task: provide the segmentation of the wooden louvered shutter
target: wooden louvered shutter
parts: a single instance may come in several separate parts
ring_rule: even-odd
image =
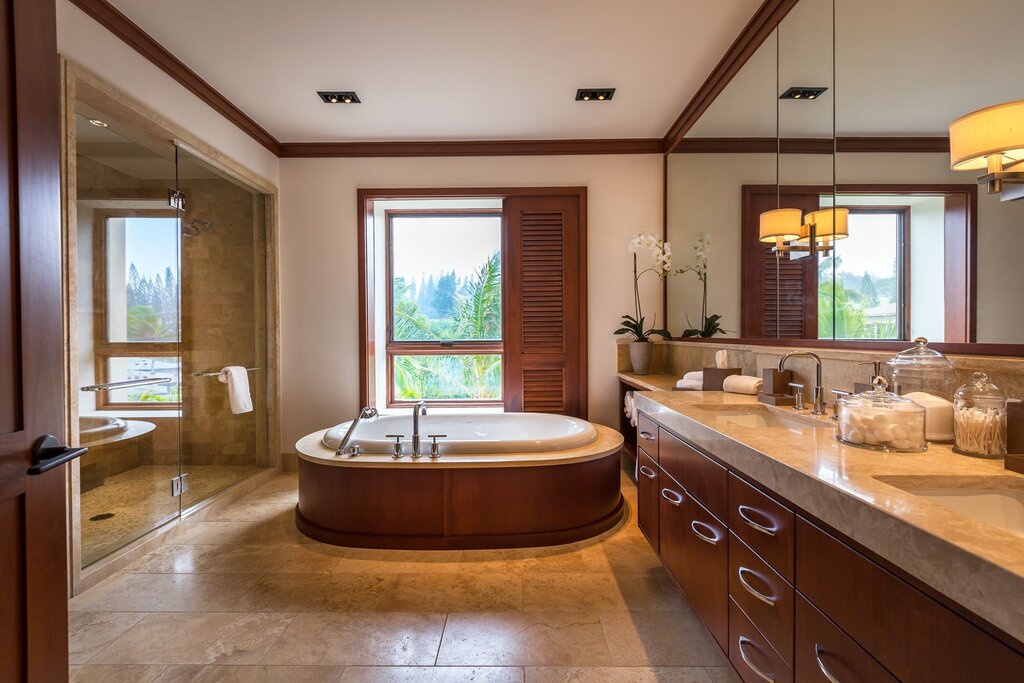
[[[505,277],[504,321],[505,339],[504,399],[508,411],[545,412],[587,417],[586,378],[586,293],[585,193],[576,194],[541,196],[515,196],[507,198],[504,205],[505,225],[504,271]]]
[[[777,260],[770,244],[761,243],[758,238],[759,216],[763,211],[778,208],[775,186],[744,186],[742,208],[742,239],[741,280],[742,290],[741,313],[741,337],[748,338],[817,339],[817,284],[818,272],[816,258],[806,258],[791,260],[785,254]],[[816,190],[807,192],[782,192],[781,203],[782,207],[799,208],[805,212],[820,208],[820,193]],[[778,265],[778,288],[776,277]]]

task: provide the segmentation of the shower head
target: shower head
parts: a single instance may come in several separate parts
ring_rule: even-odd
[[[196,237],[206,232],[212,232],[213,228],[212,222],[202,219],[195,218],[182,223],[182,234],[186,237]]]

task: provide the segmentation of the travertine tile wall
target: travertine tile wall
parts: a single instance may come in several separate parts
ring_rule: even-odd
[[[714,366],[715,352],[721,349],[728,351],[728,366],[742,368],[744,374],[761,376],[763,369],[776,367],[781,356],[790,351],[809,350],[820,356],[822,361],[823,387],[831,403],[830,389],[852,390],[854,382],[867,382],[872,370],[871,365],[858,365],[878,360],[885,363],[895,352],[880,352],[842,350],[823,348],[799,349],[783,347],[735,344],[723,340],[703,342],[656,342],[652,372],[676,374],[680,376],[686,372]],[[974,371],[983,371],[1012,398],[1024,398],[1024,358],[955,355],[950,356],[956,364],[956,379],[954,389],[969,380]],[[794,371],[794,380],[812,387],[814,378],[814,361],[807,358],[793,358],[786,366]],[[618,370],[627,372],[631,369],[627,342],[620,342],[618,346]]]

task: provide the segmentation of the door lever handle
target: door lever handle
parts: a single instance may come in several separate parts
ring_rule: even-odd
[[[57,438],[51,435],[44,435],[37,440],[33,447],[32,456],[32,464],[27,471],[27,475],[38,475],[71,461],[83,455],[89,450],[85,447],[75,447],[61,446]]]

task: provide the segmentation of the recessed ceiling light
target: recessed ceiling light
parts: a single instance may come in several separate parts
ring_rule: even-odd
[[[99,127],[105,128],[109,127],[107,123],[101,120],[97,119],[89,119],[88,122],[92,125]]]
[[[318,91],[318,95],[324,103],[333,104],[357,104],[362,102],[354,91]]]
[[[606,101],[611,100],[615,92],[615,88],[581,88],[577,90],[575,100],[578,101]]]
[[[827,91],[828,87],[808,86],[802,86],[800,87],[790,87],[785,92],[780,95],[779,99],[804,100],[815,100]]]

